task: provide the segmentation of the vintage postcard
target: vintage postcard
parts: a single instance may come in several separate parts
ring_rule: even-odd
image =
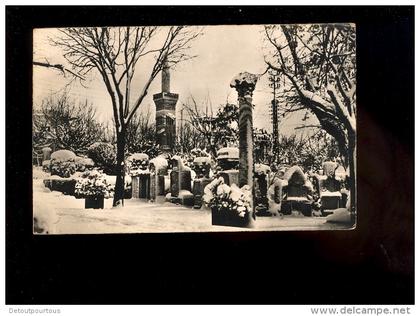
[[[356,224],[356,24],[332,24],[181,26],[144,26],[61,28],[33,29],[33,234],[73,234],[312,230],[353,229]]]

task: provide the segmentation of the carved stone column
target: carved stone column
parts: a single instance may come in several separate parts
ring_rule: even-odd
[[[252,187],[253,181],[253,138],[252,95],[259,76],[245,72],[235,76],[230,84],[230,87],[235,88],[238,94],[239,112],[239,186],[248,185]]]
[[[254,166],[253,157],[253,117],[252,95],[259,76],[247,72],[243,72],[234,77],[230,84],[230,87],[235,88],[238,94],[239,112],[239,188],[245,185],[249,185],[251,189],[252,195],[254,194],[253,189],[253,170]],[[252,209],[254,213],[254,203],[252,203]]]

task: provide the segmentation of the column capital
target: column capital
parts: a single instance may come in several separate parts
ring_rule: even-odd
[[[246,72],[242,72],[235,76],[232,80],[230,84],[230,88],[235,88],[237,92],[239,97],[252,97],[253,92],[258,79],[259,79],[259,76],[257,75]]]

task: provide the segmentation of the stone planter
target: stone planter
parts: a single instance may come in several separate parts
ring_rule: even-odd
[[[91,197],[86,197],[85,200],[85,209],[93,208],[94,209],[103,209],[104,207],[104,197],[102,196],[95,196]]]
[[[212,216],[212,225],[227,226],[240,227],[253,228],[255,220],[255,216],[252,212],[248,213],[243,217],[239,216],[233,212],[228,210],[219,210],[215,208],[211,208]]]

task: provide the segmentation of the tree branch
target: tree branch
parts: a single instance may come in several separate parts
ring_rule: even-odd
[[[84,77],[80,75],[75,73],[72,71],[66,68],[61,64],[55,64],[45,63],[41,62],[33,61],[33,65],[38,66],[50,68],[53,68],[61,71],[65,77],[65,72],[67,72],[78,78],[82,80],[86,80],[85,79]]]

